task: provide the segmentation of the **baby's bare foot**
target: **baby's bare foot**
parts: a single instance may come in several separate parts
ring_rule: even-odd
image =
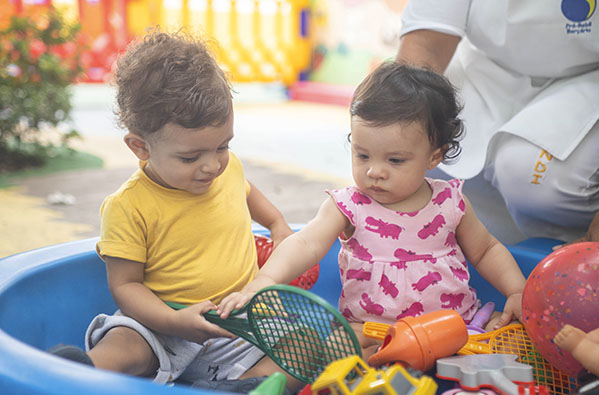
[[[554,340],[555,344],[564,350],[572,352],[576,346],[580,344],[585,338],[586,333],[581,330],[570,325],[567,324],[555,335]]]
[[[599,328],[597,328],[587,333],[587,338],[591,341],[595,343],[599,343]]]

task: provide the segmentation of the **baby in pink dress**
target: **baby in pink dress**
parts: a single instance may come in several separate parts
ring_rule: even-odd
[[[463,126],[458,116],[460,108],[453,88],[445,78],[429,70],[388,62],[375,69],[357,88],[350,107],[353,186],[331,191],[314,218],[301,230],[283,241],[258,273],[257,277],[240,292],[229,295],[219,306],[218,310],[224,318],[234,309],[242,307],[257,290],[275,283],[287,283],[321,260],[338,237],[341,241],[339,264],[343,287],[339,307],[354,329],[361,343],[366,358],[375,351],[379,343],[362,335],[364,321],[392,323],[405,316],[415,316],[442,309],[454,309],[468,322],[481,304],[468,282],[470,277],[466,260],[507,298],[503,312],[493,314],[486,328],[497,328],[521,317],[521,301],[525,278],[508,250],[491,235],[477,217],[469,201],[462,193],[462,180],[445,181],[428,179],[425,173],[441,163],[457,158]]]
[[[416,316],[423,313],[443,309],[454,309],[469,321],[476,312],[478,307],[475,290],[468,286],[469,276],[466,260],[456,240],[455,232],[464,214],[465,204],[461,191],[463,182],[459,181],[427,180],[434,196],[422,210],[407,212],[390,210],[360,191],[354,186],[329,192],[338,207],[355,229],[351,237],[341,239],[342,247],[338,258],[343,287],[338,308],[349,321],[373,321],[391,324],[405,316]]]

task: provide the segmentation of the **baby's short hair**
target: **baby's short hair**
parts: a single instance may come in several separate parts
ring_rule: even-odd
[[[373,126],[386,126],[396,123],[404,123],[421,122],[427,131],[429,140],[435,148],[445,148],[444,158],[445,163],[457,157],[461,151],[459,143],[464,131],[463,123],[458,116],[462,108],[458,101],[455,89],[447,79],[431,70],[425,68],[415,67],[391,61],[386,61],[381,64],[364,79],[355,91],[350,108],[350,115],[358,117]]]
[[[200,128],[208,126],[220,126],[228,120],[232,112],[232,104],[231,87],[225,75],[216,62],[210,51],[206,42],[181,32],[171,34],[163,33],[156,29],[138,41],[131,44],[117,62],[115,76],[118,108],[116,112],[121,126],[131,132],[145,137],[149,137],[168,123],[178,124],[186,128]]]

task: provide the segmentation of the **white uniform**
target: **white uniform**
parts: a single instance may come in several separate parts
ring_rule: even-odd
[[[525,235],[553,237],[568,240],[583,235],[599,205],[599,14],[596,0],[504,0],[492,2],[479,0],[410,0],[403,13],[402,34],[421,29],[433,30],[463,37],[445,74],[459,90],[465,108],[462,114],[466,127],[466,135],[462,143],[463,152],[458,162],[449,166],[442,165],[442,170],[454,177],[471,178],[484,169],[484,175],[500,191],[513,218]]]

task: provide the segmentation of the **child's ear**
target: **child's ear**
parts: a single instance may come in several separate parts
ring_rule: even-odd
[[[432,170],[435,168],[443,161],[447,149],[446,145],[442,147],[438,148],[433,151],[430,157],[430,161],[429,165],[428,170]]]
[[[124,137],[124,142],[129,148],[140,160],[144,161],[148,160],[149,156],[149,149],[147,141],[142,137],[136,134],[129,132]]]

